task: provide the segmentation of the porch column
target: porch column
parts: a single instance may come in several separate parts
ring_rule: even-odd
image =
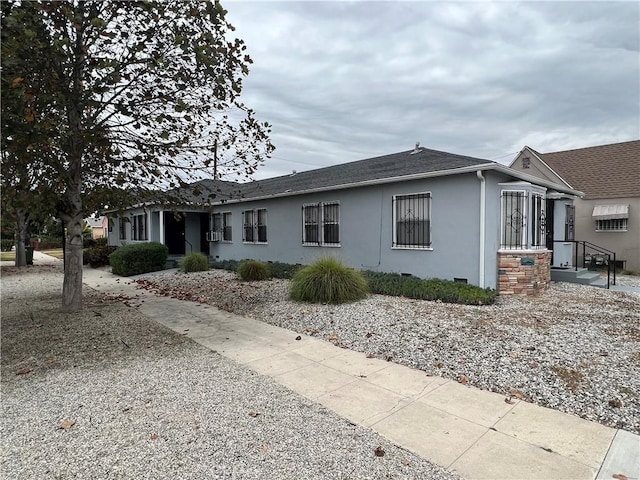
[[[165,244],[165,237],[164,218],[164,212],[163,210],[159,210],[159,240],[161,244]]]

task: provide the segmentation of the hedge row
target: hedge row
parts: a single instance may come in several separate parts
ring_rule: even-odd
[[[497,296],[496,289],[484,289],[473,285],[460,283],[452,281],[439,279],[423,279],[410,275],[402,275],[395,273],[388,273],[368,271],[362,271],[371,293],[393,296],[403,296],[409,298],[435,301],[436,300],[448,303],[475,305],[489,305],[495,303]],[[291,279],[302,266],[276,262],[268,262],[270,276],[274,278]],[[226,260],[213,262],[209,265],[213,268],[237,272],[240,265],[247,261]]]
[[[146,243],[132,244],[120,247],[108,257],[112,268],[112,273],[123,276],[128,276],[157,271],[164,270],[166,266],[168,254],[168,248],[164,245],[157,242],[150,242]]]

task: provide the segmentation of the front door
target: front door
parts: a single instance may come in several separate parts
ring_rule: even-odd
[[[545,220],[546,240],[546,245],[547,249],[552,251],[552,256],[551,263],[553,266],[554,234],[554,210],[555,204],[554,200],[547,199],[546,202]]]
[[[185,255],[185,214],[183,214],[172,212],[164,212],[165,243],[168,249],[168,253],[171,255]]]

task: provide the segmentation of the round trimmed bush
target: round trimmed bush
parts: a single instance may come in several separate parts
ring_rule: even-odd
[[[192,272],[207,271],[209,268],[209,258],[204,254],[199,252],[197,253],[191,253],[185,256],[182,260],[182,270],[187,273]]]
[[[256,281],[265,280],[270,277],[269,269],[267,264],[254,260],[246,260],[241,263],[238,267],[237,271],[242,281]]]
[[[369,291],[367,282],[362,273],[345,265],[337,259],[330,257],[326,257],[298,270],[293,277],[291,284],[290,297],[294,300],[312,303],[320,303],[337,304],[351,302],[365,298]]]

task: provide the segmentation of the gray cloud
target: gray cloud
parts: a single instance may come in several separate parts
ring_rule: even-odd
[[[278,149],[255,176],[262,178],[411,149],[416,140],[425,147],[507,162],[526,144],[544,152],[635,139],[640,136],[640,60],[640,6],[635,2],[475,2],[355,2],[232,2],[225,4],[238,37],[245,40],[254,62],[243,93],[244,102],[255,110],[259,119],[273,124],[272,140]]]

